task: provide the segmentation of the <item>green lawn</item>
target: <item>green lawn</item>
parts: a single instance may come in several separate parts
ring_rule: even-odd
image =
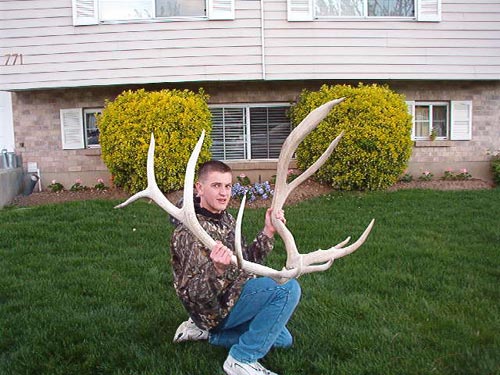
[[[300,277],[304,297],[289,325],[296,340],[292,349],[272,351],[263,361],[266,366],[282,375],[431,374],[500,374],[500,189],[482,191],[441,192],[424,190],[364,193],[338,193],[286,208],[287,221],[302,252],[330,247],[350,235],[357,238],[372,218],[376,219],[375,226],[365,245],[352,255],[337,261],[329,271]],[[205,375],[222,374],[221,366],[227,351],[202,342],[172,345],[171,341],[177,325],[187,317],[173,291],[168,248],[171,229],[167,215],[155,205],[139,202],[120,210],[113,210],[116,201],[84,201],[55,205],[0,210],[0,375],[42,374]],[[263,209],[245,211],[244,228],[247,237],[253,237],[262,226],[264,213]],[[279,241],[268,263],[279,268],[284,264],[283,247]]]

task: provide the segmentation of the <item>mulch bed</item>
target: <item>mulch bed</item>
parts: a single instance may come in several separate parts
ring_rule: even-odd
[[[11,203],[12,206],[24,207],[63,202],[100,199],[106,199],[125,200],[132,195],[118,188],[113,188],[103,191],[92,189],[74,192],[70,191],[63,191],[56,193],[50,191],[34,192],[30,195],[26,196],[17,196]],[[494,187],[494,185],[478,179],[460,181],[445,181],[441,180],[423,181],[399,182],[387,189],[389,191],[394,191],[402,189],[423,189],[446,190],[467,190],[490,189]],[[291,205],[304,200],[327,194],[333,191],[331,187],[323,185],[311,179],[309,179],[292,192],[287,200],[286,204]],[[272,200],[257,200],[251,203],[247,203],[247,206],[255,208],[262,207],[269,207]],[[182,196],[182,191],[176,191],[166,195],[171,202],[176,203]],[[239,201],[233,199],[229,207],[235,208],[239,207]]]

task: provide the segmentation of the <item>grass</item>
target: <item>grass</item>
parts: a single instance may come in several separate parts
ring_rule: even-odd
[[[263,363],[278,373],[290,375],[369,374],[481,374],[500,374],[500,298],[499,287],[500,265],[500,189],[483,191],[444,192],[419,190],[369,193],[337,193],[286,208],[287,222],[303,252],[334,245],[349,235],[358,237],[372,217],[376,218],[375,227],[365,245],[355,253],[336,262],[330,270],[301,277],[302,300],[289,325],[296,341],[292,349],[271,351]],[[141,201],[121,210],[112,210],[117,201],[84,201],[30,208],[13,208],[0,211],[0,375],[167,374],[222,374],[221,366],[227,351],[202,342],[172,345],[171,341],[177,325],[187,317],[173,291],[168,249],[171,230],[167,215],[156,206]],[[262,227],[264,210],[247,210],[244,217],[245,234],[251,238]],[[275,267],[282,267],[284,260],[282,243],[278,241],[269,263]]]

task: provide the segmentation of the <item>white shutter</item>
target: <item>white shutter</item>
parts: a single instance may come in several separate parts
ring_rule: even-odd
[[[62,141],[62,149],[80,149],[84,148],[83,119],[83,112],[81,108],[74,108],[70,109],[61,109],[60,112],[61,129]]]
[[[411,140],[415,140],[415,101],[406,101],[406,102],[408,109],[408,113],[411,114],[412,118],[412,119]]]
[[[235,19],[234,0],[208,0],[208,18],[212,20],[231,20]]]
[[[73,14],[73,26],[86,25],[93,25],[98,24],[98,0],[72,0]]]
[[[287,0],[287,11],[288,21],[313,21],[313,0]]]
[[[451,121],[450,140],[472,140],[472,101],[451,101]]]
[[[441,21],[441,0],[417,0],[417,20],[420,21],[437,22]]]

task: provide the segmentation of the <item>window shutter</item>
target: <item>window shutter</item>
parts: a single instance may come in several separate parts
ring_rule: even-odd
[[[451,122],[450,140],[472,140],[472,101],[451,101]]]
[[[208,18],[211,20],[231,20],[235,19],[234,0],[208,0]]]
[[[411,140],[415,140],[415,101],[406,101],[406,102],[408,109],[408,113],[411,114],[412,118],[412,119]]]
[[[418,7],[417,18],[418,21],[437,22],[441,21],[441,0],[417,0]]]
[[[313,21],[313,0],[287,0],[287,9],[288,21]]]
[[[98,24],[98,0],[72,0],[73,20],[73,26],[88,25],[94,25]]]
[[[84,148],[83,120],[82,108],[74,108],[72,109],[61,109],[60,112],[61,129],[62,139],[62,149],[80,149]]]

